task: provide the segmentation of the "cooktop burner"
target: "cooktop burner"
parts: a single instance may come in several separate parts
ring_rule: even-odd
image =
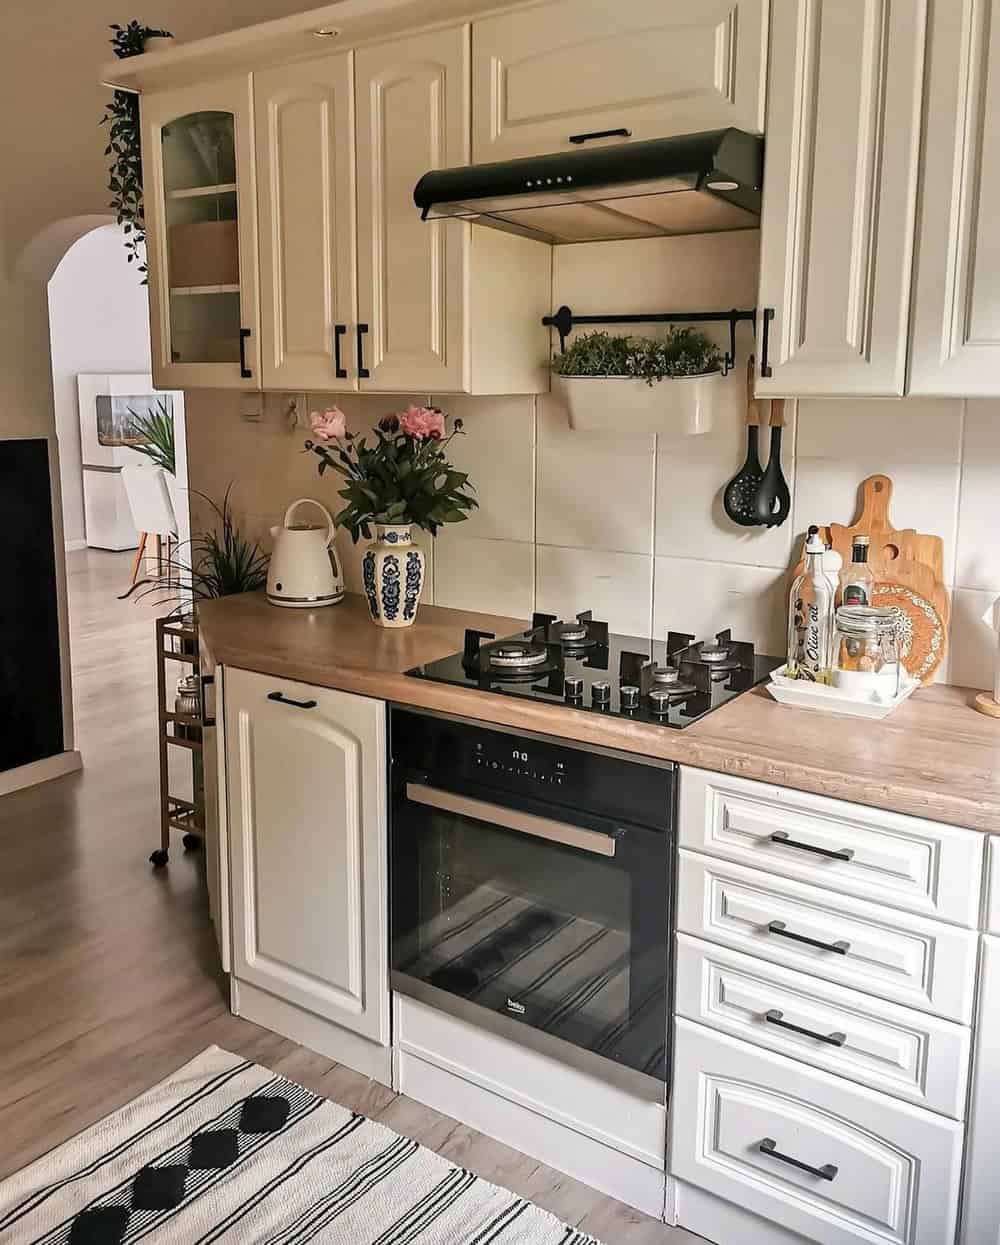
[[[751,643],[735,641],[727,629],[710,640],[698,641],[694,635],[669,631],[665,640],[614,635],[587,610],[568,622],[551,615],[535,614],[527,632],[497,640],[493,634],[468,629],[463,652],[406,672],[410,675],[438,682],[564,705],[570,710],[601,713],[674,728],[685,727],[767,677],[782,662],[781,658],[757,655]]]

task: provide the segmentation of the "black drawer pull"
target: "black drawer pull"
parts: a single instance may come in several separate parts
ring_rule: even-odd
[[[334,327],[334,351],[335,373],[336,378],[345,380],[348,376],[347,370],[342,366],[341,351],[341,339],[347,332],[347,324],[336,324]]]
[[[791,1031],[830,1045],[841,1047],[846,1043],[846,1034],[839,1032],[828,1034],[821,1034],[784,1020],[782,1011],[775,1009],[771,1009],[764,1014],[765,1021]]]
[[[581,145],[589,141],[607,138],[616,137],[628,138],[632,136],[632,132],[628,129],[623,127],[608,130],[578,134],[569,136],[569,142],[576,145]]]
[[[778,1151],[776,1142],[770,1138],[765,1138],[759,1144],[758,1148],[760,1152],[806,1173],[827,1181],[834,1181],[839,1171],[837,1165],[827,1164],[821,1167],[815,1167]]]
[[[784,921],[772,920],[767,924],[767,932],[823,950],[845,955],[850,951],[850,943],[844,939],[833,943],[827,943],[802,934],[798,934],[788,930]]]
[[[239,331],[239,349],[240,377],[243,379],[251,379],[253,374],[251,369],[247,366],[246,355],[246,341],[251,335],[251,329],[241,328]]]
[[[770,835],[770,841],[830,859],[847,862],[853,859],[854,853],[852,849],[844,849],[832,850],[793,839],[784,831],[776,831]]]
[[[215,684],[215,676],[210,674],[200,676],[200,715],[203,727],[214,727],[216,724],[216,718],[208,716],[207,709],[206,687]]]
[[[272,692],[267,696],[268,700],[303,709],[312,709],[316,707],[318,703],[316,700],[300,701],[289,698],[285,696],[280,692]]]
[[[773,377],[773,369],[769,362],[769,343],[770,325],[775,316],[774,308],[764,308],[762,314],[763,319],[760,370],[761,377],[768,378]]]
[[[356,327],[357,357],[358,378],[369,378],[371,374],[364,364],[364,335],[368,333],[370,327],[365,323],[359,323]]]

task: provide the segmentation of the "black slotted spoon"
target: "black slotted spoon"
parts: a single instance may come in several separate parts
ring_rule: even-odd
[[[747,366],[747,454],[743,466],[727,485],[723,497],[724,511],[732,521],[741,526],[757,526],[762,522],[757,509],[757,494],[763,479],[763,471],[759,456],[759,432],[760,418],[758,405],[754,396],[755,358],[751,354]]]

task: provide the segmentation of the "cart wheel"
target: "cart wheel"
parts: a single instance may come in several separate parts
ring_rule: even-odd
[[[202,840],[200,836],[192,833],[186,833],[183,837],[183,846],[186,851],[193,851],[200,850],[202,846]]]
[[[161,868],[167,865],[168,861],[168,851],[165,849],[159,849],[150,854],[149,862],[156,868]]]

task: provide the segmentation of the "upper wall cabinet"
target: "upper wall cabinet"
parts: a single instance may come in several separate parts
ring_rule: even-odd
[[[763,103],[767,32],[767,0],[631,0],[627,3],[609,3],[605,0],[559,0],[539,6],[484,19],[473,25],[473,160],[480,163],[567,150],[575,137],[623,128],[636,140],[733,126],[759,132],[763,129]]]
[[[1000,2],[993,0],[939,0],[933,5],[925,127],[925,143],[909,391],[915,394],[989,396],[1000,394],[1000,239],[994,214],[1000,194]]]
[[[761,257],[758,394],[798,396],[851,395],[900,395],[904,392],[926,20],[925,0],[837,0],[773,0]]]
[[[259,388],[254,156],[251,80],[249,74],[142,97],[141,110],[152,346],[152,374],[157,388]]]
[[[551,306],[551,250],[543,244],[454,221],[422,221],[413,201],[414,186],[426,171],[469,162],[469,28],[465,25],[364,48],[356,53],[358,201],[358,322],[356,326],[356,365],[362,391],[529,393],[546,389],[547,335],[539,323]]]
[[[353,391],[358,387],[357,369],[348,367],[353,355],[352,335],[356,321],[356,227],[355,220],[353,55],[348,53],[257,73],[254,82],[260,246],[263,387]]]

